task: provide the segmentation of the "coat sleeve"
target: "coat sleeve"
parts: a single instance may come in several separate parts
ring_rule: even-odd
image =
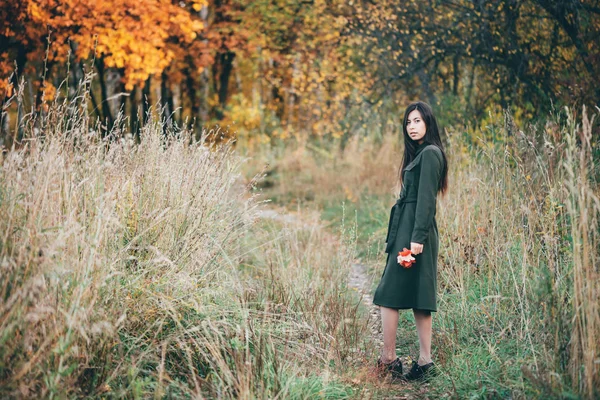
[[[420,171],[415,219],[414,226],[411,237],[411,242],[424,244],[435,215],[436,203],[436,198],[443,167],[442,157],[433,149],[424,149],[420,163]]]

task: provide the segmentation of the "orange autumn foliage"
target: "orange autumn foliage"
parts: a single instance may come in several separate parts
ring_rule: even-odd
[[[9,50],[15,47],[16,53],[24,52],[28,61],[44,60],[47,47],[45,41],[49,39],[52,43],[48,56],[48,62],[66,63],[69,50],[73,48],[78,59],[86,59],[95,53],[96,57],[103,57],[105,66],[122,69],[125,88],[130,91],[134,85],[144,82],[149,76],[162,72],[176,57],[178,46],[192,43],[204,28],[204,24],[196,11],[208,3],[204,0],[188,0],[175,3],[169,0],[116,0],[106,1],[84,0],[0,0],[0,33],[6,43],[0,50],[0,72],[4,78],[12,67],[14,55]],[[5,78],[0,85],[0,90],[6,90],[9,83]]]

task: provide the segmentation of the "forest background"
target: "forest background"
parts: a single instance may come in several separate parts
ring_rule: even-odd
[[[93,71],[90,112],[102,120],[105,131],[111,129],[119,112],[128,116],[132,132],[138,132],[150,106],[159,103],[168,122],[200,131],[216,123],[256,142],[302,135],[339,138],[398,130],[399,111],[409,99],[419,98],[437,107],[441,125],[482,126],[490,112],[497,115],[508,108],[519,123],[545,118],[552,106],[593,105],[600,95],[597,83],[600,66],[598,43],[598,6],[595,2],[509,1],[472,2],[464,1],[408,2],[264,1],[105,1],[53,0],[1,1],[0,94],[2,101],[2,141],[8,147],[23,135],[21,120],[25,113],[40,112],[41,103],[59,96],[72,97],[86,74]],[[21,84],[25,92],[8,106],[7,101]]]
[[[401,395],[464,398],[596,398],[600,390],[600,233],[598,101],[600,97],[600,1],[443,1],[181,0],[0,0],[0,141],[3,167],[0,178],[1,287],[0,394],[13,397],[87,397],[376,398]],[[437,204],[443,251],[440,260],[440,314],[435,321],[434,351],[443,373],[430,386],[389,387],[368,372],[377,354],[377,335],[369,331],[370,313],[346,284],[352,262],[358,260],[374,283],[382,272],[382,244],[402,154],[402,109],[413,100],[426,100],[436,112],[450,160],[451,191]],[[300,216],[313,209],[324,227],[293,226],[260,218],[260,198]],[[418,351],[412,316],[403,315],[398,335],[399,353]]]

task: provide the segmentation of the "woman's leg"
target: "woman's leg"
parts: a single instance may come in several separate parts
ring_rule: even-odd
[[[418,363],[420,366],[432,362],[431,357],[432,322],[432,316],[430,311],[413,309],[413,312],[419,337],[420,353]]]
[[[396,334],[399,318],[398,310],[385,307],[380,307],[384,345],[382,351],[381,358],[384,363],[388,363],[396,359],[396,352],[395,348],[396,342]]]

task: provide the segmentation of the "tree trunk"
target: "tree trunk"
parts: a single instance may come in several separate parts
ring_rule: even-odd
[[[120,82],[118,86],[120,90],[121,95],[119,105],[119,110],[117,111],[117,115],[121,113],[121,111],[124,115],[126,113],[126,109],[127,97],[129,97],[124,94],[127,93],[127,92],[125,88],[125,84],[124,82]],[[124,70],[121,74],[122,77],[124,74]]]
[[[148,123],[150,103],[151,93],[150,94],[151,86],[151,77],[148,77],[144,85],[142,92],[142,96],[141,100],[142,104],[142,119],[143,123],[142,126],[144,126]]]
[[[163,71],[161,75],[161,91],[160,89],[161,96],[160,100],[161,108],[162,132],[166,137],[167,131],[167,126],[171,124],[171,111],[172,113],[171,104],[169,98],[168,77],[166,71]]]
[[[465,106],[464,115],[470,115],[471,111],[473,108],[473,102],[472,98],[473,94],[473,90],[475,82],[476,66],[476,61],[473,61],[469,78],[469,83],[467,87],[465,102]]]
[[[200,110],[200,105],[198,100],[197,89],[197,85],[193,75],[195,68],[192,61],[188,56],[187,62],[187,66],[184,71],[186,82],[186,87],[187,95],[189,99],[190,103],[190,109],[191,113],[190,120],[187,126],[188,129],[192,129],[197,132],[198,121]]]
[[[70,59],[70,63],[73,67],[71,69],[70,80],[71,82],[68,89],[67,98],[69,102],[78,95],[79,89],[84,78],[84,74],[79,62],[77,62],[76,52],[78,47],[77,43],[71,40],[70,43],[71,52]]]
[[[175,112],[177,126],[181,129],[184,128],[184,115],[182,86],[181,82],[175,86],[175,90],[173,91],[171,96],[173,105],[172,105]]]
[[[139,90],[136,84],[133,89],[130,93],[129,100],[130,98],[130,130],[136,142],[139,144],[140,140],[139,111],[138,108],[137,94]]]
[[[226,104],[228,93],[229,80],[233,69],[233,60],[236,54],[228,50],[227,52],[219,54],[219,63],[220,67],[219,80],[218,96],[219,104],[219,108],[216,113],[216,117],[220,120],[224,118],[224,111]]]
[[[19,74],[24,75],[24,68],[26,61],[27,52],[25,46],[19,45],[17,53],[17,57],[16,61],[17,65],[17,70],[13,76],[13,90],[17,91],[19,88]],[[17,113],[16,124],[17,122],[16,131],[16,140],[19,144],[22,141],[24,134],[22,123],[23,115],[24,115],[23,108],[23,100],[22,95],[17,95]]]
[[[435,95],[432,90],[430,84],[430,78],[429,74],[425,71],[426,70],[422,68],[417,71],[417,75],[421,82],[421,86],[430,104],[434,106],[438,103]]]
[[[200,76],[201,80],[201,87],[200,91],[201,95],[199,101],[200,110],[199,111],[200,116],[201,124],[207,124],[209,120],[210,116],[210,111],[208,101],[210,94],[210,80],[209,73],[208,69],[205,69]],[[203,129],[199,126],[200,131]]]
[[[459,60],[459,56],[458,54],[454,56],[453,61],[453,86],[452,90],[454,95],[457,96],[458,94],[458,89],[460,76],[459,67],[460,65]]]
[[[73,84],[75,94],[79,89],[81,84],[85,82],[85,87],[83,88],[83,92],[88,94],[92,103],[93,110],[99,118],[102,118],[96,98],[92,89],[92,82],[86,80],[86,77],[83,60],[79,60],[78,63],[76,59],[77,43],[73,41],[70,41],[70,46],[72,51],[73,57],[73,65],[75,65],[74,72],[74,80]]]
[[[98,71],[98,75],[101,92],[101,100],[103,119],[106,125],[105,130],[102,134],[102,137],[106,136],[106,133],[111,131],[114,123],[113,115],[112,115],[108,101],[108,94],[107,87],[104,75],[105,69],[103,59],[104,58],[100,57],[96,59],[96,67]]]

